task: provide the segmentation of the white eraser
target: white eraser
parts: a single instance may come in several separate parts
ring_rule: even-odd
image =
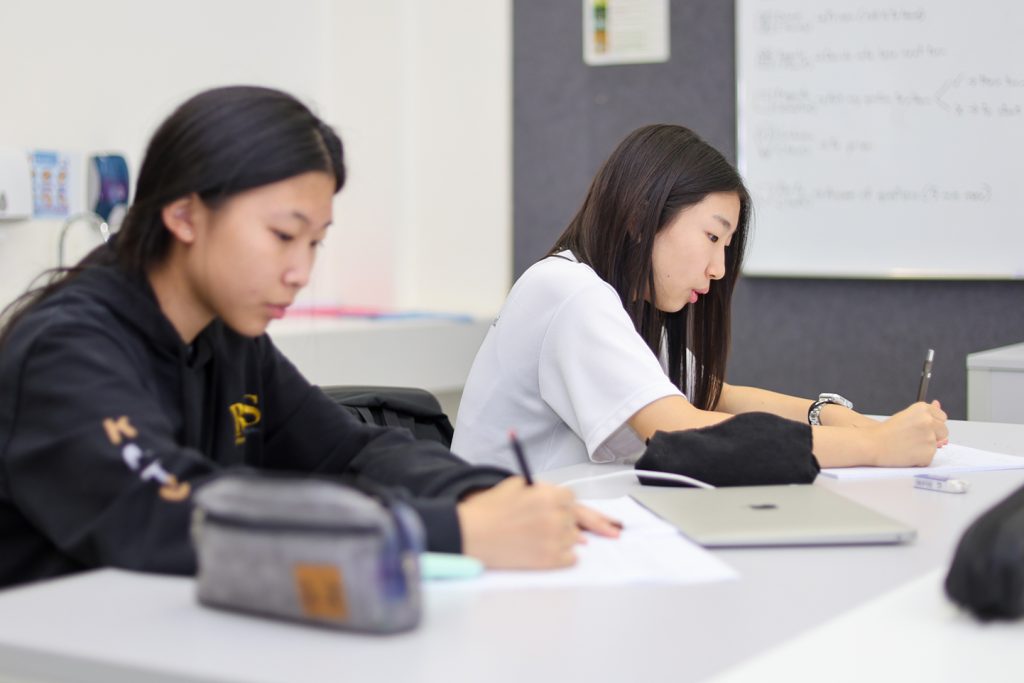
[[[914,487],[923,489],[951,493],[965,493],[968,488],[968,483],[962,480],[939,475],[925,474],[921,474],[914,477]]]

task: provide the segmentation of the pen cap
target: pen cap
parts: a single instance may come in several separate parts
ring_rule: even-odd
[[[473,578],[480,575],[484,570],[484,565],[480,560],[466,555],[445,553],[423,552],[420,557],[422,579],[431,580],[444,580]]]

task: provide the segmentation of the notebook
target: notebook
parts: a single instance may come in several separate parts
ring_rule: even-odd
[[[851,544],[887,544],[908,542],[916,536],[915,529],[830,491],[825,487],[811,484],[697,489],[671,487],[645,487],[631,495],[634,499],[677,528],[696,543],[708,547],[840,545]]]

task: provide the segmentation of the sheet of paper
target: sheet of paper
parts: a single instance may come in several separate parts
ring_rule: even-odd
[[[910,477],[920,474],[934,474],[947,475],[963,472],[1016,469],[1024,469],[1024,457],[992,452],[953,444],[949,444],[938,450],[930,466],[926,467],[897,468],[871,467],[831,468],[821,470],[822,475],[842,479],[887,478]]]
[[[717,557],[679,534],[677,530],[628,497],[585,500],[580,502],[622,522],[625,528],[618,539],[606,539],[587,533],[587,543],[577,547],[577,564],[570,568],[546,571],[507,571],[489,570],[475,579],[450,581],[432,581],[424,585],[429,590],[555,588],[633,584],[686,584],[719,581],[738,578],[737,572]]]

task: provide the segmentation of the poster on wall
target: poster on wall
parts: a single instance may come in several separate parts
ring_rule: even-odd
[[[80,186],[81,176],[81,155],[73,152],[63,152],[44,150],[36,150],[29,153],[33,202],[33,217],[38,218],[62,218],[81,210],[83,198]]]
[[[592,66],[667,62],[670,56],[669,27],[669,0],[583,0],[583,59],[586,64]]]

